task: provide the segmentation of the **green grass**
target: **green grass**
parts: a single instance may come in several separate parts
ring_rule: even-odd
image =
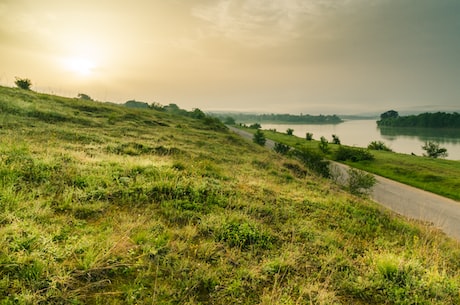
[[[354,167],[431,192],[459,201],[460,201],[460,162],[456,161],[441,159],[436,159],[391,152],[370,150],[375,159],[371,161],[360,161],[356,162],[348,161],[342,162]],[[319,141],[307,141],[301,138],[271,131],[263,131],[266,137],[275,141],[297,148],[302,148],[320,152],[318,148]],[[325,157],[334,160],[338,145],[329,143],[330,151]],[[250,128],[245,130],[253,132]]]
[[[0,304],[454,304],[460,302],[460,249],[457,243],[430,226],[405,220],[363,198],[353,196],[312,173],[298,162],[280,156],[224,130],[216,131],[203,121],[150,110],[136,110],[119,106],[59,97],[0,87],[0,290]]]

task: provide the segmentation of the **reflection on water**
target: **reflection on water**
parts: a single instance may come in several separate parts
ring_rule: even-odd
[[[416,138],[423,142],[430,141],[435,141],[441,144],[460,144],[460,129],[440,129],[418,128],[409,128],[387,127],[378,127],[380,133],[384,139],[392,141],[401,136]]]
[[[296,136],[305,139],[307,132],[312,133],[315,140],[319,140],[323,136],[330,141],[332,141],[332,134],[337,135],[340,139],[342,144],[360,147],[366,147],[373,141],[382,141],[395,152],[409,154],[423,155],[425,152],[422,147],[426,141],[432,141],[437,142],[443,147],[447,149],[448,157],[445,159],[456,160],[460,160],[460,130],[444,129],[401,128],[383,127],[378,127],[375,120],[350,120],[342,123],[333,125],[296,124],[263,124],[262,129],[275,129],[280,132],[285,132],[289,128],[293,129]]]

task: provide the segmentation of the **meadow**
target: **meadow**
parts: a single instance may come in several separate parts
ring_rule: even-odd
[[[410,221],[382,208],[366,198],[352,195],[326,179],[311,172],[304,164],[245,140],[227,130],[225,126],[204,118],[197,119],[154,110],[133,109],[111,104],[52,96],[19,89],[0,87],[0,304],[460,304],[460,245],[429,224]]]

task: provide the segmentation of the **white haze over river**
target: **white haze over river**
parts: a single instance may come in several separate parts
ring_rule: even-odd
[[[377,127],[376,120],[349,120],[342,123],[333,125],[299,124],[261,124],[263,129],[275,129],[279,132],[284,132],[289,128],[294,129],[294,135],[305,139],[307,132],[313,133],[313,139],[318,140],[323,136],[330,142],[332,141],[332,134],[336,134],[344,145],[360,147],[366,147],[373,141],[382,141],[395,152],[409,154],[413,153],[420,156],[424,153],[422,147],[426,141],[431,141],[438,142],[440,146],[446,148],[448,155],[447,159],[460,161],[460,130],[428,129],[396,128],[388,128],[382,129]]]

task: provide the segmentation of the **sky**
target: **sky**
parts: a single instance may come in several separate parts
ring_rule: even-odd
[[[303,114],[354,114],[384,111],[391,109],[399,111],[415,109],[450,111],[460,111],[460,0],[133,0],[129,1],[97,0],[0,0],[0,85],[14,86],[15,76],[32,80],[32,90],[73,97],[83,92],[96,100],[123,103],[132,99],[149,103],[176,104],[185,109],[199,108],[204,111],[232,111]]]

